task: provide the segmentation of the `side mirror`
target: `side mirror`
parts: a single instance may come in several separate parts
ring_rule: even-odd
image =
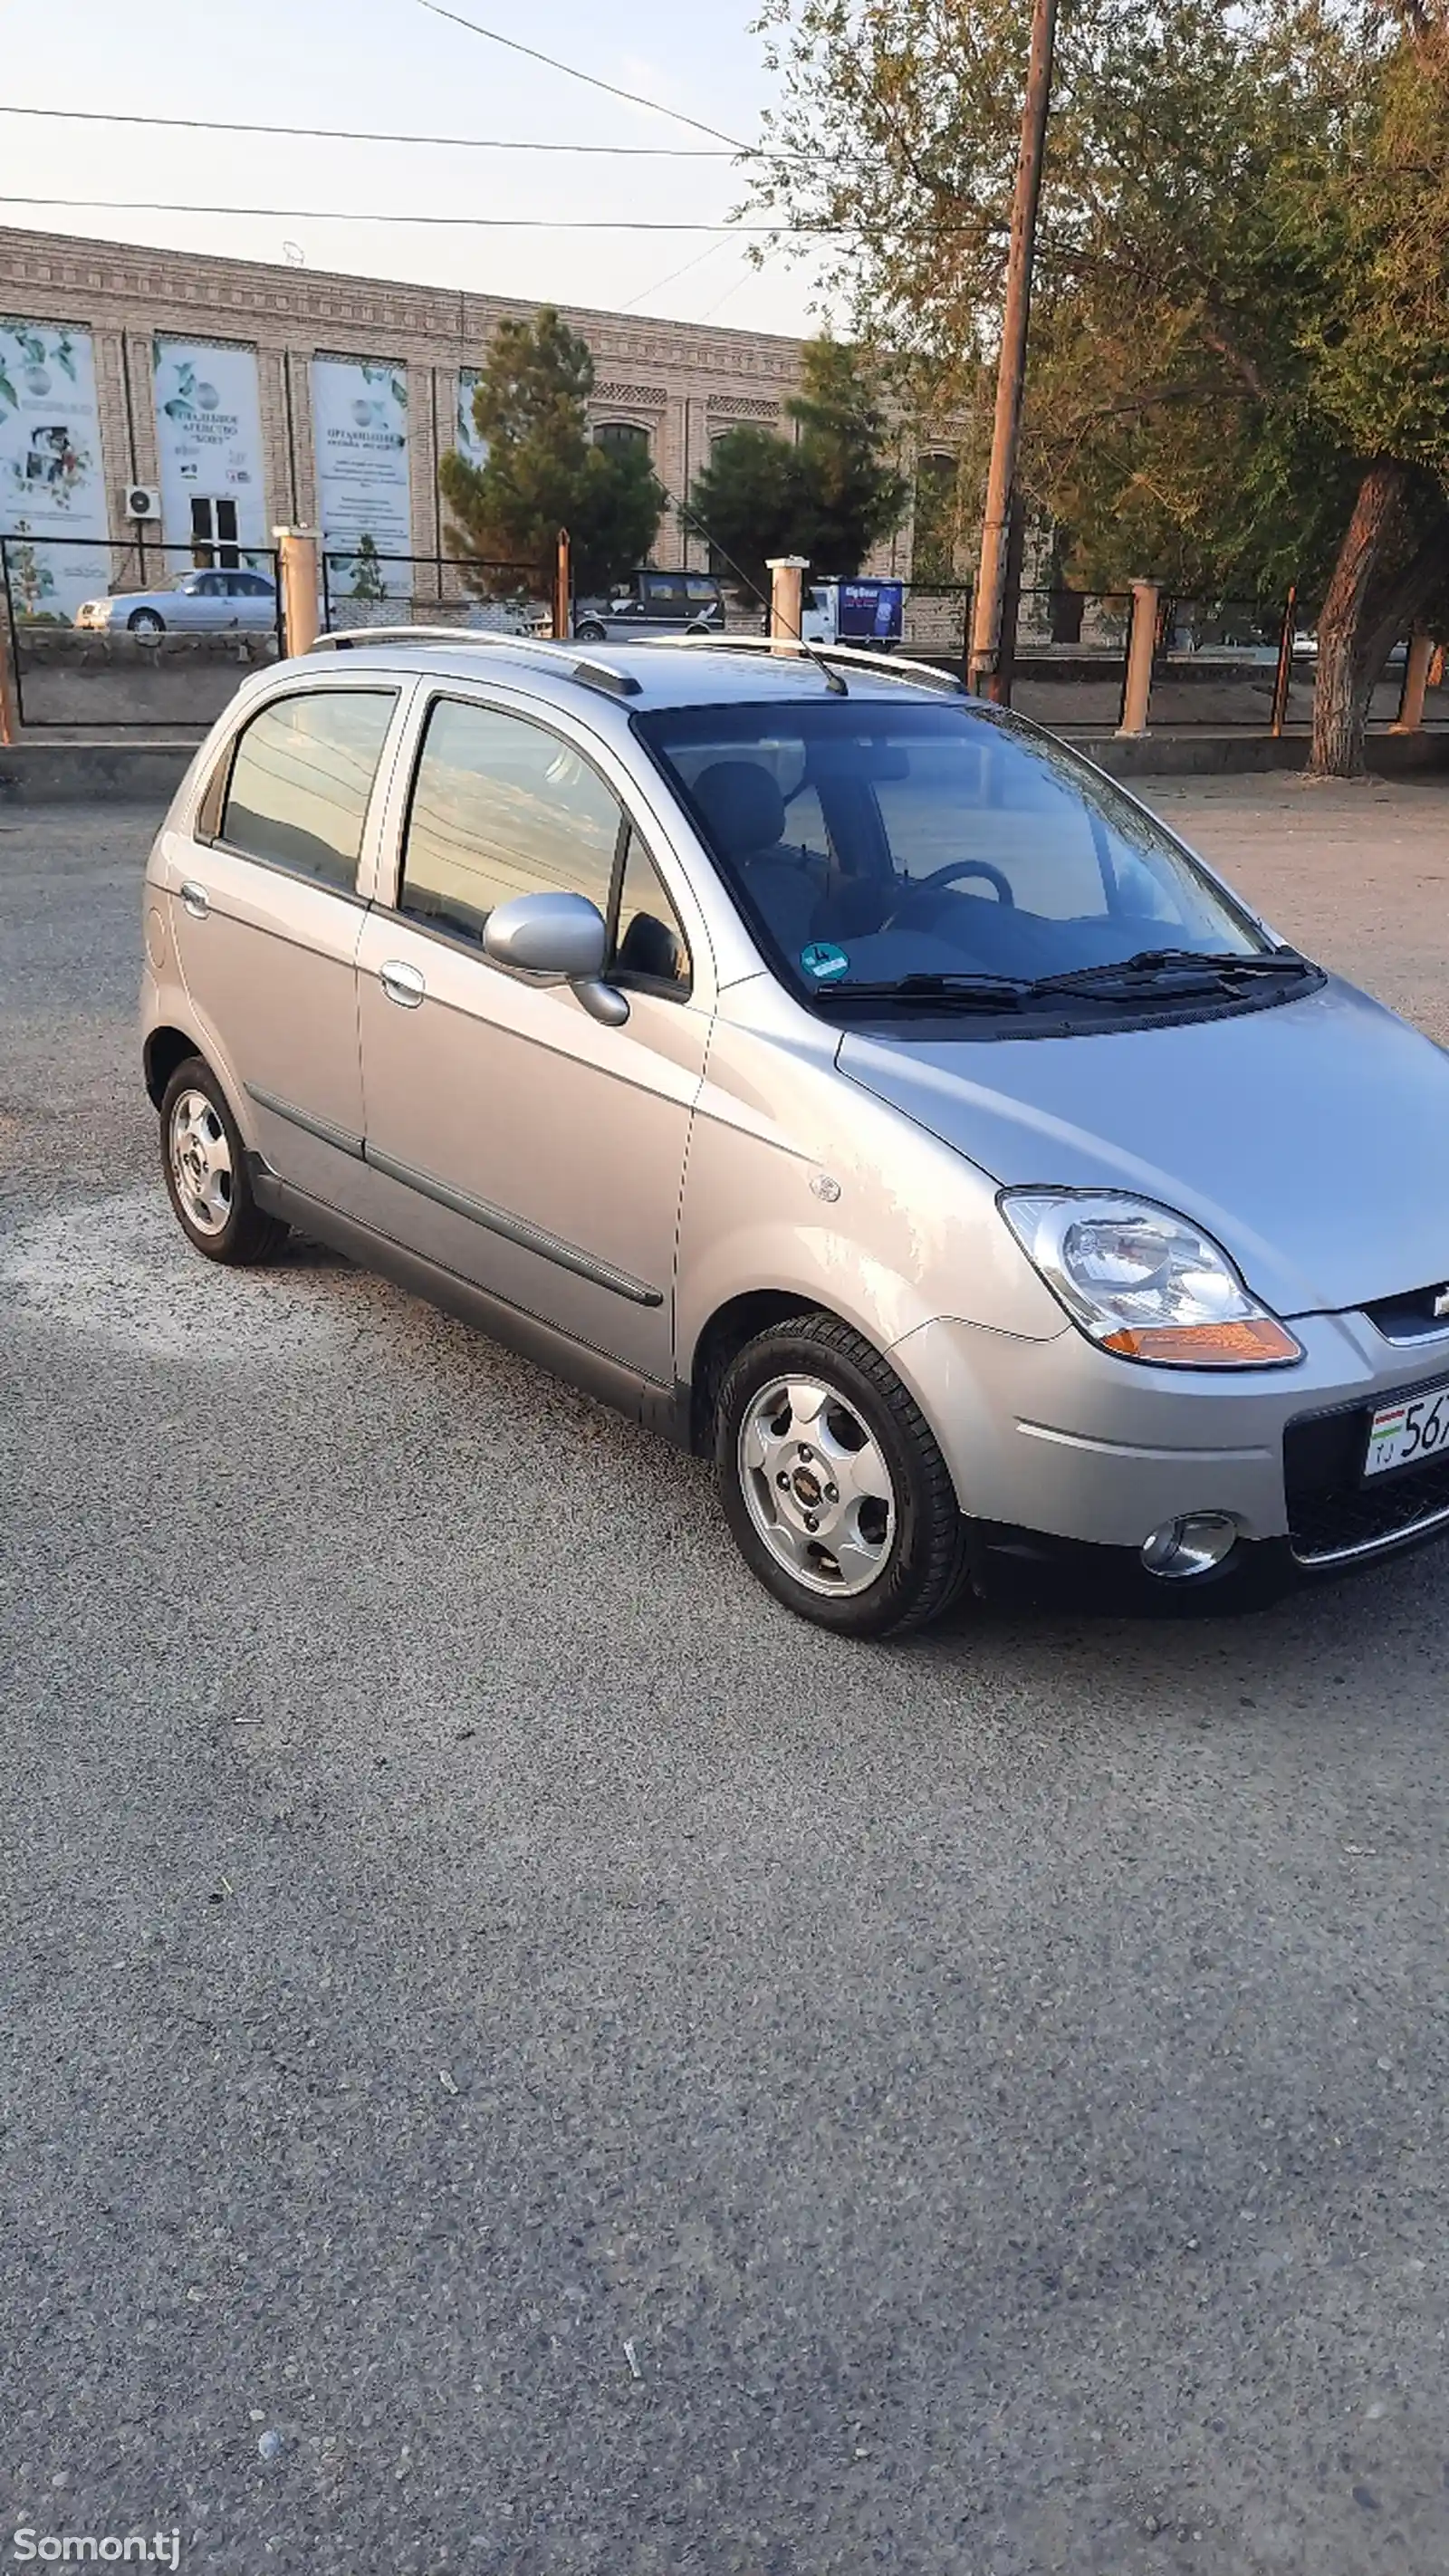
[[[581,896],[563,891],[520,895],[492,909],[482,932],[484,953],[497,964],[523,973],[566,977],[584,1008],[606,1025],[621,1026],[630,1013],[626,997],[600,980],[607,950],[607,929],[598,908]]]

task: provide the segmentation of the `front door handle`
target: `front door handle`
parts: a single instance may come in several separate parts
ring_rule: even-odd
[[[210,910],[210,899],[206,889],[194,880],[182,880],[180,887],[181,900],[188,914],[197,919],[206,919]]]
[[[379,981],[386,997],[401,1007],[414,1008],[419,1006],[425,997],[426,987],[424,976],[416,966],[404,961],[388,961],[379,968]]]

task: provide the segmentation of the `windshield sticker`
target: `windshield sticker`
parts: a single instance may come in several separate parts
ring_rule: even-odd
[[[802,950],[800,961],[805,972],[816,980],[824,981],[836,979],[847,971],[849,963],[847,952],[834,943],[810,943]]]

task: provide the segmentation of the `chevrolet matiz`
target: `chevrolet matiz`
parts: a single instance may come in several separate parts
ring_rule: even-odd
[[[334,638],[246,683],[197,756],[153,848],[145,895],[144,1063],[173,1210],[196,1251],[218,1262],[270,1261],[295,1227],[434,1300],[715,1463],[723,1512],[752,1571],[791,1610],[857,1638],[920,1625],[1010,1552],[1128,1564],[1141,1585],[1253,1590],[1379,1557],[1449,1526],[1449,1060],[1433,1042],[1286,943],[1131,796],[1054,738],[904,661],[708,642],[595,648],[412,630]]]

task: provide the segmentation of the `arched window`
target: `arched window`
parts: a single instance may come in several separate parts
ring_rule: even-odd
[[[613,454],[650,453],[650,439],[648,430],[637,422],[620,420],[599,422],[594,425],[592,435],[595,444]]]
[[[915,478],[915,509],[911,575],[919,582],[950,582],[954,577],[959,505],[957,457],[947,452],[925,452],[917,458]]]

